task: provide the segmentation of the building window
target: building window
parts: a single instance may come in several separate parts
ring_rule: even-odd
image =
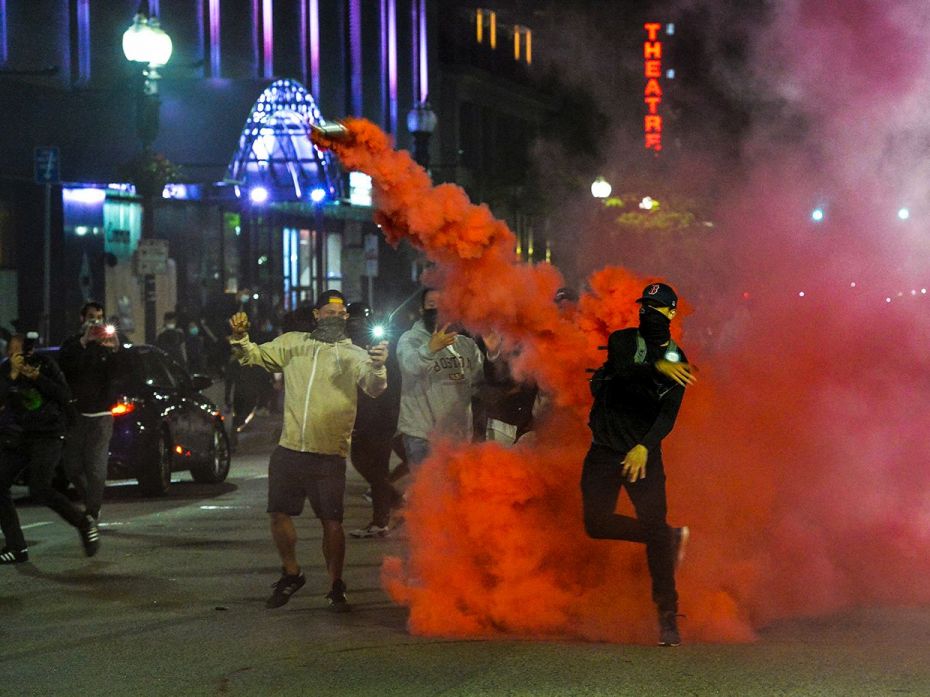
[[[514,42],[514,59],[518,62],[525,61],[528,65],[532,64],[532,33],[530,29],[524,26],[519,25],[515,25],[513,30]]]
[[[335,232],[331,232],[326,235],[326,278],[325,289],[332,289],[341,291],[343,279],[342,272],[342,237],[341,233]]]
[[[490,10],[478,8],[475,12],[475,23],[476,39],[477,43],[482,44],[486,42],[492,49],[496,49],[497,37],[497,27],[496,12]]]

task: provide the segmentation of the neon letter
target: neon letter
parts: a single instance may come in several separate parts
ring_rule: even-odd
[[[643,25],[650,41],[656,41],[658,33],[661,28],[661,23],[647,23]]]
[[[658,115],[646,115],[644,118],[644,132],[649,133],[654,132],[661,133],[662,129],[662,117]]]
[[[644,42],[644,59],[662,59],[662,43],[658,41],[653,42]]]
[[[649,79],[645,87],[644,95],[647,97],[654,96],[661,97],[663,94],[662,90],[657,79]]]

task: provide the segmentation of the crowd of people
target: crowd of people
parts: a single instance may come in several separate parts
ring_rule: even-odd
[[[348,303],[340,291],[326,290],[312,307],[290,313],[280,333],[265,319],[254,332],[245,299],[228,320],[230,336],[221,338],[201,323],[188,321],[183,329],[175,312],[167,313],[156,345],[193,373],[224,365],[227,404],[234,405],[233,438],[262,399],[275,404],[274,378],[283,386],[282,433],[269,461],[268,500],[271,535],[283,569],[266,607],[281,607],[306,583],[298,558],[295,521],[307,501],[322,526],[324,563],[330,577],[329,606],[337,612],[349,610],[343,571],[346,547],[343,517],[347,458],[370,485],[371,523],[349,534],[359,538],[386,537],[403,519],[404,496],[395,483],[407,471],[415,477],[437,437],[462,441],[493,439],[510,446],[533,430],[534,420],[548,400],[535,385],[514,378],[499,335],[470,336],[450,318],[440,316],[441,290],[427,287],[419,295],[418,316],[410,329],[387,340],[376,336],[371,308],[362,302]],[[673,427],[686,388],[696,380],[682,350],[670,338],[670,324],[677,312],[677,294],[666,284],[650,284],[640,299],[640,326],[613,332],[607,345],[607,359],[591,381],[594,402],[589,419],[593,442],[582,467],[583,521],[590,538],[639,542],[645,545],[663,646],[679,645],[675,568],[682,558],[690,530],[668,526],[661,442]],[[28,469],[31,494],[77,529],[86,554],[91,557],[99,547],[98,523],[106,475],[109,440],[113,429],[112,388],[121,368],[121,343],[112,328],[103,324],[104,308],[91,301],[81,311],[82,331],[61,344],[59,364],[33,352],[27,337],[15,335],[8,341],[7,360],[0,367],[0,519],[4,540],[0,564],[21,563],[29,556],[9,488],[20,470]],[[52,486],[53,472],[60,459],[79,496],[77,505]],[[563,313],[572,313],[578,295],[562,288],[554,299]],[[634,505],[635,517],[617,515],[614,509],[622,487]],[[394,452],[400,455],[402,471],[390,471]]]

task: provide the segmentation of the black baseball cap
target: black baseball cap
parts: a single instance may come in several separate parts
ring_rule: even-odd
[[[341,292],[336,290],[327,290],[320,295],[314,307],[314,308],[318,310],[330,303],[334,303],[346,306],[345,298]]]
[[[661,307],[677,308],[678,297],[674,290],[668,285],[663,283],[655,283],[646,286],[643,290],[642,297],[638,298],[636,302]]]

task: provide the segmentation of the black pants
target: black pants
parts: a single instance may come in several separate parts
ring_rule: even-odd
[[[353,433],[350,453],[352,464],[372,488],[373,523],[384,528],[389,522],[391,508],[402,502],[402,497],[389,481],[389,466],[392,449],[392,434],[383,434],[358,430]]]
[[[586,531],[591,538],[633,541],[645,544],[649,569],[652,580],[652,596],[660,611],[677,611],[677,595],[674,576],[674,563],[671,530],[666,522],[667,508],[664,473],[661,450],[657,448],[648,454],[645,478],[631,484],[623,475],[621,463],[625,455],[593,443],[584,461],[581,483]],[[636,518],[616,514],[615,510],[621,486],[626,489],[636,512]]]
[[[0,452],[0,523],[6,546],[17,550],[26,548],[26,543],[10,491],[13,480],[23,469],[28,468],[30,494],[38,502],[49,507],[74,527],[81,527],[84,523],[84,517],[65,495],[56,490],[52,485],[55,468],[61,459],[63,444],[62,437],[27,437],[18,448]]]

